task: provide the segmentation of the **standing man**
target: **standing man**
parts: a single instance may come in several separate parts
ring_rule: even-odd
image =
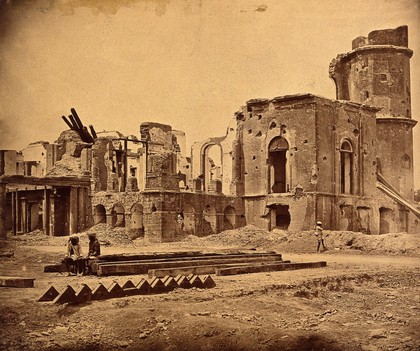
[[[323,233],[322,223],[321,221],[317,221],[316,224],[316,226],[314,234],[317,238],[318,243],[317,248],[317,252],[319,252],[321,244],[322,244],[323,250],[326,250],[326,248],[324,244]]]

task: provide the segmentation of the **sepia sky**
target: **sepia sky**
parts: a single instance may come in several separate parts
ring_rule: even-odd
[[[93,124],[96,130],[118,130],[125,134],[139,135],[139,124],[146,121],[165,123],[185,132],[188,144],[214,136],[223,136],[234,112],[249,99],[300,93],[311,93],[335,99],[335,87],[328,75],[329,62],[338,54],[350,51],[352,40],[359,36],[367,36],[370,31],[397,27],[405,24],[409,26],[409,47],[415,52],[411,62],[412,117],[420,120],[420,0],[414,0],[260,0],[112,0],[0,0],[0,149],[21,149],[31,142],[41,140],[53,142],[66,127],[60,116],[70,114],[70,108],[74,106],[85,125]],[[416,188],[420,188],[420,126],[414,128]]]

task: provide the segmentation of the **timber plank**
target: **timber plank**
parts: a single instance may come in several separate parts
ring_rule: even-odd
[[[213,266],[223,264],[269,262],[281,261],[281,255],[279,256],[255,257],[234,258],[234,257],[213,259],[209,260],[196,260],[193,262],[186,260],[154,262],[139,262],[127,264],[99,264],[97,273],[99,276],[112,275],[144,274],[148,274],[148,270],[163,268],[175,268],[191,266],[201,266],[210,264]],[[200,273],[203,274],[212,274],[210,273]]]
[[[217,268],[215,271],[216,275],[221,276],[242,274],[264,272],[275,271],[292,270],[312,268],[317,268],[326,267],[326,261],[320,261],[318,262],[290,263],[279,263],[267,264],[253,265],[237,267],[229,267]]]
[[[169,262],[180,261],[178,260],[189,261],[207,260],[209,261],[217,259],[230,259],[249,258],[247,257],[254,258],[277,257],[280,261],[282,257],[282,254],[270,253],[262,253],[260,254],[242,254],[228,255],[222,254],[218,255],[204,256],[179,257],[169,258],[161,258],[144,260],[110,261],[103,261],[101,260],[97,261],[97,265],[110,264],[114,265],[123,264],[133,264],[142,263],[149,264],[147,263]]]
[[[27,288],[33,288],[34,286],[34,282],[35,278],[14,277],[4,276],[0,276],[0,287],[6,287]]]

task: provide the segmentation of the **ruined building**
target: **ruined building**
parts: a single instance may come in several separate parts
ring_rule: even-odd
[[[250,224],[270,230],[276,227],[295,231],[312,229],[315,220],[322,220],[326,229],[360,231],[369,234],[419,230],[420,211],[413,203],[413,142],[412,129],[416,124],[411,115],[410,86],[410,59],[413,53],[408,47],[407,26],[394,29],[373,31],[367,36],[354,39],[351,52],[339,55],[331,62],[329,72],[336,85],[337,101],[309,94],[300,94],[264,99],[251,99],[235,114],[228,125],[226,135],[194,143],[189,154],[186,149],[185,134],[166,125],[150,122],[142,123],[136,135],[125,136],[117,132],[88,133],[83,125],[63,132],[54,144],[36,143],[19,153],[4,150],[0,152],[0,198],[2,211],[0,235],[10,230],[14,233],[43,229],[48,235],[67,235],[103,222],[112,227],[125,227],[135,235],[155,241],[176,240],[187,234],[205,235]]]

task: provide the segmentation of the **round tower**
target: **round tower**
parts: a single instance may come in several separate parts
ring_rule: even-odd
[[[330,76],[336,84],[336,95],[338,100],[348,100],[381,108],[381,111],[377,113],[377,129],[376,134],[378,165],[378,171],[406,199],[413,200],[413,140],[412,129],[416,124],[411,115],[410,59],[414,53],[408,47],[408,26],[401,26],[395,29],[377,30],[369,33],[368,37],[358,37],[352,41],[352,51],[339,55],[330,64]]]

